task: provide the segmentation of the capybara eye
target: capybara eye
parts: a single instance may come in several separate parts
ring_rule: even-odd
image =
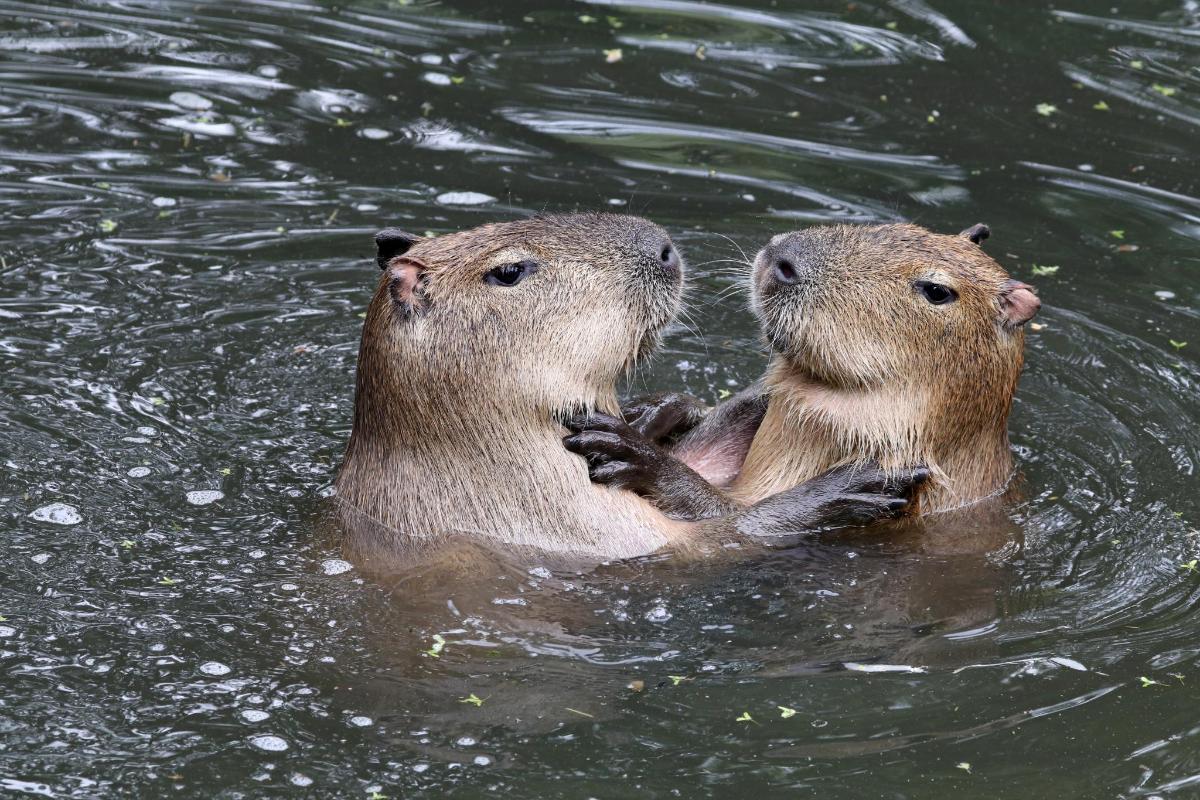
[[[485,281],[492,285],[511,287],[515,285],[534,271],[538,265],[534,262],[530,261],[522,261],[503,265],[490,269],[485,275]]]
[[[928,281],[918,281],[915,285],[918,290],[931,304],[940,305],[948,303],[957,299],[958,295],[953,289],[944,285]]]

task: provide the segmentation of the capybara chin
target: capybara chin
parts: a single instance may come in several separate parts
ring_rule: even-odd
[[[777,236],[756,256],[752,278],[752,306],[774,355],[765,380],[769,406],[732,488],[735,496],[750,502],[841,464],[875,459],[886,468],[925,464],[933,474],[911,512],[926,514],[962,506],[1004,490],[1013,470],[1006,424],[1023,362],[1024,325],[1041,307],[1032,287],[1013,279],[978,246],[988,231],[980,224],[956,236],[940,235],[908,223],[873,226],[823,226]]]
[[[590,484],[585,461],[563,449],[561,419],[585,409],[619,413],[614,382],[639,355],[652,349],[663,327],[675,317],[681,301],[683,263],[669,236],[655,224],[633,216],[576,213],[492,224],[427,240],[390,229],[377,236],[381,277],[365,317],[358,361],[353,429],[336,487],[344,518],[377,527],[383,549],[403,549],[449,537],[607,558],[627,557],[651,552],[683,536],[685,525],[669,520],[640,498]]]

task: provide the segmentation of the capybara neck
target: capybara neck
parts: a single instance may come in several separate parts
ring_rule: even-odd
[[[924,514],[960,507],[1003,490],[1012,475],[1012,460],[1006,426],[1008,403],[989,403],[976,396],[970,403],[949,402],[917,387],[895,391],[831,388],[796,375],[788,365],[776,361],[768,371],[769,406],[734,487],[734,494],[749,503],[807,480],[839,465],[874,460],[890,470],[926,464],[934,476],[920,496],[916,512]],[[1011,391],[994,390],[991,396],[1011,402]],[[967,408],[971,414],[954,419],[949,408]]]

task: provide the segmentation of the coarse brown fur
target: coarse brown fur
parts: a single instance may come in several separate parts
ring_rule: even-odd
[[[749,503],[842,464],[876,460],[889,470],[924,463],[933,473],[912,513],[927,514],[962,506],[1004,490],[1013,470],[1006,423],[1023,363],[1023,324],[1039,305],[1030,287],[1017,283],[968,236],[937,235],[912,224],[873,226],[827,226],[777,237],[757,256],[752,281],[752,304],[774,353],[766,378],[769,406],[731,491],[740,501]],[[933,306],[915,287],[915,281],[931,281],[956,290],[958,301]],[[801,278],[792,286],[773,279],[772,264],[782,252],[795,262]]]
[[[686,538],[691,528],[668,519],[636,495],[590,483],[585,461],[563,448],[561,418],[584,409],[619,414],[614,383],[639,355],[649,350],[681,306],[681,275],[664,270],[655,255],[672,244],[662,228],[633,216],[576,213],[495,224],[417,242],[387,264],[366,316],[359,355],[353,430],[336,486],[344,517],[361,529],[365,523],[378,531],[377,549],[394,553],[450,538],[605,559],[642,555]],[[513,287],[489,285],[483,278],[494,267],[524,261],[537,262],[537,270]]]

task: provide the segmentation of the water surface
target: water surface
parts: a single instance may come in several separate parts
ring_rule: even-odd
[[[187,2],[0,2],[0,460],[0,690],[0,795],[67,797],[795,797],[1188,797],[1200,792],[1198,464],[1200,460],[1200,8],[1193,2],[952,2],[678,2]],[[649,563],[582,576],[510,575],[456,605],[431,605],[348,565],[319,519],[348,431],[358,328],[376,274],[370,234],[386,224],[437,233],[538,212],[580,208],[637,211],[665,225],[689,254],[696,283],[691,317],[627,391],[681,388],[712,400],[756,378],[766,359],[737,288],[740,258],[775,233],[820,222],[912,220],[943,232],[989,222],[988,250],[1017,277],[1037,284],[1044,301],[1011,427],[1027,499],[952,543],[869,536],[779,550],[751,564],[711,569]]]

